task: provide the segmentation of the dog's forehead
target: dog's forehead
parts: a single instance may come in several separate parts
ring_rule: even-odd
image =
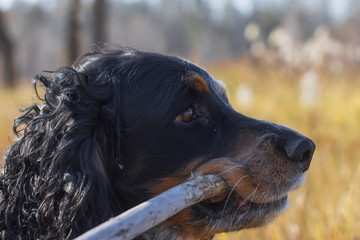
[[[211,83],[213,90],[214,88],[214,91],[222,95],[225,95],[226,93],[226,86],[224,82],[222,80],[212,79],[212,85]]]
[[[200,92],[206,91],[207,93],[210,89],[212,90],[216,93],[221,95],[225,95],[226,93],[226,86],[224,82],[220,80],[215,79],[209,75],[205,77],[199,74],[200,73],[191,72],[186,76],[185,80],[190,87],[195,89]]]
[[[196,90],[200,92],[204,92],[204,91],[208,92],[209,90],[209,86],[207,82],[203,76],[196,72],[188,72],[184,79],[187,85],[191,88]]]

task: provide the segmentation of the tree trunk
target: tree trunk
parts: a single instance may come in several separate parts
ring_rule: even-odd
[[[93,7],[93,17],[94,15],[93,24],[93,42],[96,44],[104,44],[106,40],[106,26],[105,22],[106,8],[106,0],[95,0]]]
[[[2,12],[0,10],[0,53],[2,57],[3,65],[3,79],[5,87],[11,88],[15,86],[15,70],[14,65],[13,50],[13,46],[8,34],[4,21],[4,17]]]
[[[71,0],[70,3],[69,17],[68,28],[68,58],[71,63],[78,57],[79,53],[79,26],[78,17],[80,9],[80,0]]]

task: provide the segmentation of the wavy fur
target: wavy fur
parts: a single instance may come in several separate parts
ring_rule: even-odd
[[[118,99],[113,97],[117,92],[117,82],[110,77],[106,75],[107,71],[102,71],[103,74],[95,75],[78,72],[74,67],[63,67],[54,72],[44,72],[33,79],[35,88],[40,82],[45,88],[45,95],[40,106],[34,104],[23,111],[23,115],[16,119],[14,125],[14,132],[19,138],[11,147],[5,155],[5,162],[4,173],[0,180],[1,199],[0,210],[0,229],[6,229],[6,238],[43,239],[70,238],[108,219],[121,211],[121,207],[114,194],[114,188],[110,182],[111,174],[122,168],[120,147],[121,135],[121,122],[117,109]],[[90,56],[86,56],[80,61],[88,61]]]

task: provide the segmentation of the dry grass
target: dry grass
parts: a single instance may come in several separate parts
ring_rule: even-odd
[[[299,97],[302,91],[313,91],[309,89],[301,90],[300,83],[304,73],[294,72],[279,68],[273,69],[251,66],[245,63],[237,63],[235,64],[227,64],[223,67],[213,66],[207,69],[217,77],[227,83],[230,100],[238,111],[250,116],[275,122],[292,127],[313,139],[317,143],[317,148],[311,168],[304,185],[290,194],[291,203],[288,210],[272,223],[265,227],[253,230],[246,230],[239,233],[221,234],[216,237],[220,240],[251,239],[301,240],[306,239],[360,239],[360,145],[360,72],[351,71],[341,74],[334,75],[322,70],[316,72],[318,78],[316,86],[318,90],[313,103],[306,105],[301,104]],[[243,92],[239,94],[239,86],[246,87],[252,94],[252,103],[244,104]]]
[[[285,68],[270,68],[250,65],[245,61],[236,63],[226,63],[214,66],[208,66],[208,70],[216,77],[223,80],[227,85],[230,100],[237,110],[249,116],[276,122],[293,128],[312,138],[317,143],[317,149],[305,184],[299,189],[290,194],[291,203],[289,209],[274,222],[265,227],[254,230],[246,230],[239,233],[221,234],[217,236],[217,240],[254,239],[298,240],[307,239],[335,239],[360,239],[360,189],[358,185],[360,180],[360,71],[351,71],[341,74],[331,74],[325,71],[318,70],[317,90],[314,102],[308,105],[303,105],[298,101],[301,94],[300,81],[304,73],[290,71]],[[27,85],[13,91],[0,89],[1,112],[0,119],[0,151],[2,155],[8,145],[8,136],[11,132],[12,122],[20,107],[27,106],[34,100],[32,90]],[[304,88],[305,92],[313,90]]]
[[[20,108],[26,107],[31,105],[35,99],[33,91],[30,85],[32,84],[29,83],[20,85],[17,89],[10,90],[12,89],[4,89],[0,87],[0,110],[1,108],[0,116],[0,156],[3,156],[6,150],[9,146],[11,141],[12,129],[13,122],[15,117],[19,116],[19,112]]]

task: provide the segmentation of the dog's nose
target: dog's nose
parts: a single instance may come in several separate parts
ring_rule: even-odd
[[[300,164],[302,171],[305,172],[309,168],[312,157],[316,147],[313,141],[306,137],[302,136],[297,136],[295,137],[291,137],[293,138],[287,140],[284,147],[286,152],[286,154],[291,161]]]

